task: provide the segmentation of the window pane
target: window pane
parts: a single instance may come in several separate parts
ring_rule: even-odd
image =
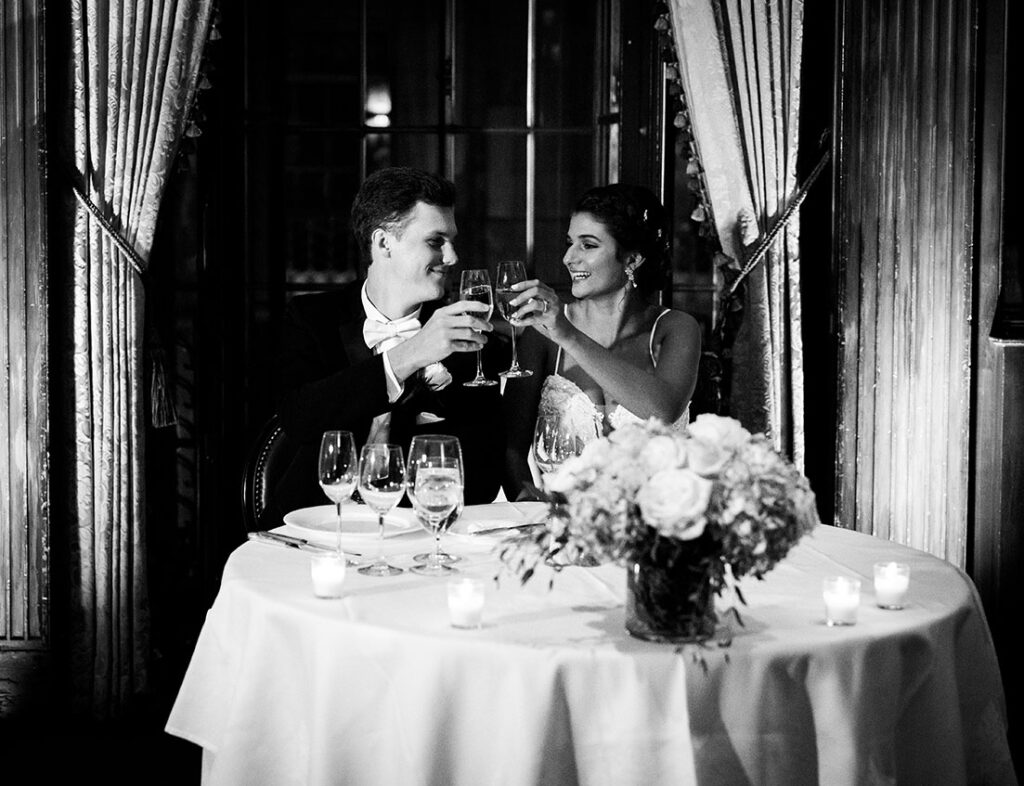
[[[349,232],[349,214],[352,198],[360,183],[359,136],[355,133],[312,131],[296,131],[286,135],[284,141],[284,169],[281,198],[278,203],[283,214],[284,249],[286,282],[315,284],[338,283],[355,277],[357,269],[355,248]]]
[[[454,121],[460,124],[483,127],[524,127],[526,122],[527,18],[528,6],[526,0],[516,0],[512,2],[466,2],[458,4],[457,25],[457,46],[455,84]]]
[[[285,87],[283,99],[286,103],[287,122],[295,124],[324,124],[336,122],[358,122],[359,78],[359,8],[357,3],[325,4],[309,0],[292,0],[289,12],[281,25],[285,49],[285,62],[282,70],[285,75]],[[281,40],[280,36],[275,45],[266,41],[268,55],[265,62],[272,63],[279,55],[274,55]]]
[[[461,135],[455,138],[455,181],[458,191],[456,218],[459,228],[459,236],[456,245],[461,262],[467,267],[488,267],[493,270],[500,259],[525,258],[525,161],[526,151],[525,134],[485,134]]]
[[[568,279],[561,262],[565,249],[565,237],[573,205],[586,190],[594,185],[594,148],[593,133],[538,133],[536,139],[537,172],[536,189],[535,270],[538,277],[554,285],[568,286]]]
[[[536,59],[536,109],[535,122],[538,127],[585,127],[591,125],[595,119],[594,100],[601,81],[599,64],[596,58],[601,49],[597,45],[597,18],[596,5],[590,0],[537,0]]]
[[[411,3],[400,0],[367,0],[367,94],[364,105],[366,121],[380,126],[437,125],[441,120],[441,88],[444,3],[438,0]],[[333,8],[347,3],[330,3]]]
[[[410,166],[441,174],[438,136],[433,133],[409,133],[390,133],[370,134],[366,135],[367,157],[367,175],[379,169],[394,166]]]

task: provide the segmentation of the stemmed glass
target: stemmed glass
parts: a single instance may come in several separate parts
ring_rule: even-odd
[[[358,487],[360,495],[369,507],[377,514],[379,538],[377,555],[373,562],[360,568],[359,573],[374,576],[389,576],[403,573],[402,569],[389,564],[384,555],[384,518],[400,501],[404,493],[405,464],[401,447],[392,444],[372,443],[362,447],[359,465]]]
[[[463,487],[463,465],[460,445],[455,437],[440,435],[419,435],[412,438],[405,478],[406,491],[419,518],[435,536],[435,550],[421,563],[409,568],[413,572],[425,575],[446,575],[455,571],[444,559],[441,549],[441,533],[444,525],[462,501]]]
[[[516,328],[518,321],[511,316],[516,310],[510,306],[510,301],[514,299],[518,293],[511,288],[513,284],[526,280],[525,265],[520,261],[508,261],[498,263],[495,287],[499,311],[508,322],[511,329],[512,353],[512,361],[509,369],[500,373],[502,378],[518,378],[531,376],[533,372],[527,369],[522,369],[518,363],[516,347]]]
[[[328,498],[337,506],[337,553],[342,556],[342,503],[352,495],[357,483],[358,464],[353,436],[350,431],[330,430],[323,433],[319,454],[318,478],[321,487]],[[360,564],[349,559],[346,564],[354,566]]]
[[[536,421],[533,442],[534,459],[543,478],[557,470],[565,460],[581,453],[586,444],[600,437],[600,429],[596,420],[587,420],[581,424],[573,420],[566,414],[556,409],[540,412]]]
[[[460,286],[461,299],[480,302],[488,305],[488,310],[484,318],[489,320],[493,309],[493,297],[490,279],[488,271],[484,269],[472,269],[462,271]],[[496,380],[487,379],[484,375],[482,367],[482,350],[478,349],[476,355],[476,377],[462,384],[466,386],[489,386],[498,384]]]

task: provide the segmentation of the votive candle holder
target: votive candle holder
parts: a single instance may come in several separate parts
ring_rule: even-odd
[[[860,602],[860,580],[843,576],[836,576],[823,579],[823,597],[826,614],[826,624],[830,626],[844,626],[855,625],[857,618],[857,612]]]
[[[335,552],[312,555],[310,561],[310,570],[314,596],[321,598],[336,598],[341,597],[346,573],[346,558],[343,553]]]
[[[874,563],[874,587],[877,606],[884,609],[902,609],[905,604],[905,600],[909,587],[910,569],[909,564],[892,561]]]
[[[450,579],[447,586],[448,607],[450,620],[452,627],[467,629],[480,628],[482,624],[482,618],[485,601],[485,588],[483,580],[467,576]]]

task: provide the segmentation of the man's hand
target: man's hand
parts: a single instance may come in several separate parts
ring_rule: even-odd
[[[488,307],[481,302],[463,300],[437,309],[417,334],[388,351],[388,358],[397,378],[402,382],[418,370],[443,359],[455,352],[471,352],[482,348],[487,342],[486,334],[494,329],[491,323],[480,316],[488,313]]]

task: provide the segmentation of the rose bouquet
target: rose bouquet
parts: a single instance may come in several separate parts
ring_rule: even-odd
[[[615,562],[628,568],[627,627],[635,636],[675,641],[705,638],[714,630],[713,596],[721,594],[731,580],[750,575],[760,578],[777,564],[798,541],[818,523],[814,496],[804,475],[777,452],[763,435],[752,435],[734,419],[707,414],[699,416],[682,434],[655,420],[623,427],[587,445],[579,456],[569,459],[544,480],[550,509],[546,525],[508,541],[502,551],[502,560],[526,582],[541,562],[554,567]]]

